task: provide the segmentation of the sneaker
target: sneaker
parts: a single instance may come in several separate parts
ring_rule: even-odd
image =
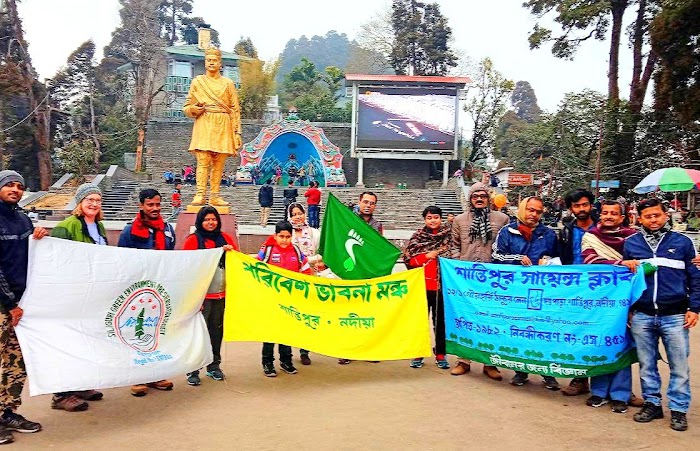
[[[586,405],[592,407],[597,408],[602,406],[610,402],[606,399],[596,395],[594,395],[589,397],[586,401]]]
[[[303,354],[301,355],[300,356],[300,360],[303,366],[304,365],[309,365],[311,364],[311,360],[308,354]]]
[[[350,364],[351,362],[351,360],[347,359],[338,359],[338,364],[345,365]]]
[[[671,411],[671,418],[670,425],[671,429],[678,431],[683,431],[687,430],[688,426],[686,415],[686,413],[677,411]]]
[[[657,406],[650,402],[645,402],[645,403],[641,410],[633,416],[634,421],[644,423],[650,422],[656,419],[660,419],[664,417],[663,410],[661,406]]]
[[[277,373],[272,363],[264,363],[263,365],[263,369],[265,376],[270,377],[276,377]]]
[[[462,361],[458,361],[455,367],[451,370],[450,374],[456,376],[465,374],[469,372],[470,372],[470,364]]]
[[[515,376],[511,379],[510,384],[516,386],[522,386],[528,382],[528,375],[529,374],[525,373],[516,372]]]
[[[131,386],[131,394],[136,397],[141,397],[145,396],[148,392],[148,388],[146,384],[137,384]]]
[[[51,408],[58,410],[65,410],[69,412],[86,411],[89,407],[87,402],[79,398],[74,395],[62,397],[52,396]]]
[[[160,380],[158,381],[145,384],[150,388],[155,388],[159,390],[168,391],[173,389],[174,385],[171,381],[167,380]]]
[[[611,410],[615,413],[626,413],[628,410],[628,406],[626,402],[624,401],[617,400],[613,400],[611,403]]]
[[[0,444],[6,444],[14,442],[14,437],[12,433],[12,432],[2,425],[0,425]]]
[[[226,378],[224,374],[220,368],[215,368],[207,371],[207,376],[210,377],[214,380],[218,381],[222,381]]]
[[[34,433],[42,430],[42,426],[38,423],[27,420],[21,415],[14,412],[6,412],[0,421],[7,431],[16,431],[22,433]]]
[[[71,393],[80,399],[88,401],[95,401],[103,399],[103,393],[99,391],[95,390],[85,390],[81,391],[76,391]]]
[[[412,359],[409,365],[412,368],[419,368],[423,367],[424,363],[423,362],[423,358],[415,358],[413,359]]]
[[[556,391],[560,390],[560,386],[556,379],[554,377],[550,376],[543,376],[543,383],[546,389],[554,391]]]
[[[436,362],[435,362],[438,368],[443,369],[450,369],[450,365],[446,358],[443,356],[437,356],[436,358]]]
[[[297,370],[293,365],[291,362],[287,363],[282,362],[281,364],[280,362],[280,368],[285,372],[288,374],[297,374]]]
[[[561,390],[562,395],[567,396],[575,396],[588,393],[590,392],[590,389],[588,379],[576,378],[572,380],[568,386]]]
[[[201,380],[199,376],[199,371],[194,371],[187,374],[187,381],[188,385],[193,386],[198,386],[201,384]]]

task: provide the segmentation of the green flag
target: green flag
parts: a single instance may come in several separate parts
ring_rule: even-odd
[[[401,252],[400,250],[339,201],[334,195],[330,194],[326,206],[321,233],[319,253],[323,256],[324,263],[340,278],[353,280],[373,278],[390,274]]]

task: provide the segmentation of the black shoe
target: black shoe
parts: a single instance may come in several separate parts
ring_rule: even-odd
[[[628,406],[626,402],[624,401],[617,400],[613,400],[612,402],[611,400],[611,408],[612,412],[617,413],[626,413],[628,410]]]
[[[291,362],[289,363],[280,363],[280,368],[285,372],[289,374],[297,374],[297,370],[293,365]]]
[[[12,432],[2,425],[0,425],[0,444],[6,444],[14,442],[14,438]]]
[[[671,411],[671,418],[670,425],[671,429],[678,431],[686,431],[688,427],[687,419],[686,417],[686,413],[677,411]]]
[[[199,376],[199,371],[194,371],[192,372],[187,374],[187,383],[192,386],[198,386],[201,384],[201,380]]]
[[[272,363],[264,363],[263,365],[263,369],[265,376],[270,377],[276,377],[277,373]]]
[[[516,372],[516,373],[513,377],[510,382],[511,385],[518,386],[522,386],[528,382],[528,374],[526,373],[522,373]]]
[[[4,425],[7,430],[20,432],[21,433],[33,433],[41,431],[42,427],[39,423],[33,422],[26,419],[21,415],[14,412],[6,412],[0,421]]]
[[[645,403],[641,410],[635,414],[633,418],[635,422],[640,422],[645,423],[653,421],[655,419],[660,419],[664,417],[663,410],[661,406],[657,406],[650,402],[645,402]]]
[[[550,376],[543,376],[543,385],[544,383],[546,389],[554,391],[556,391],[560,390],[560,386],[556,379],[554,377]]]
[[[217,381],[222,381],[226,378],[224,374],[220,368],[215,368],[207,371],[207,376],[208,376]]]
[[[600,407],[608,403],[608,400],[599,396],[595,395],[589,397],[586,401],[586,405],[595,408]]]
[[[308,354],[301,354],[300,356],[300,360],[303,366],[304,365],[309,365],[311,364],[311,360]]]

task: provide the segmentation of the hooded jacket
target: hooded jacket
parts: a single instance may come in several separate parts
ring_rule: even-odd
[[[452,235],[451,258],[467,261],[482,262],[492,262],[492,246],[500,229],[509,223],[509,217],[505,214],[497,211],[489,210],[489,220],[492,232],[492,239],[485,243],[480,240],[471,240],[470,231],[474,215],[471,209],[455,217],[452,226]],[[488,188],[484,184],[477,182],[470,187],[468,194],[469,198],[473,192],[482,191],[488,192]]]
[[[534,266],[543,256],[554,257],[559,257],[557,237],[554,231],[540,223],[533,229],[531,240],[528,242],[518,229],[518,220],[513,220],[508,226],[501,229],[493,245],[493,262],[510,264],[521,265],[523,255],[527,255]]]

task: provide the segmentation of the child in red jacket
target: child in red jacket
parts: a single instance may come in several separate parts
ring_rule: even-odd
[[[311,274],[311,270],[306,257],[296,245],[292,244],[292,225],[287,221],[279,221],[275,227],[275,234],[268,238],[261,248],[257,256],[260,261],[292,271]],[[262,362],[264,374],[268,377],[278,376],[274,366],[274,343],[264,342],[262,350]],[[289,374],[296,374],[297,370],[292,363],[291,346],[278,344],[280,364],[280,369]]]
[[[447,257],[450,246],[451,228],[448,224],[442,224],[442,210],[435,206],[429,206],[422,212],[425,222],[425,226],[413,234],[404,253],[404,261],[409,269],[424,266],[424,270],[429,313],[432,313],[432,318],[435,336],[435,343],[436,365],[442,369],[449,369],[449,364],[445,356],[445,330],[443,302],[440,290],[438,272],[438,256]],[[412,360],[410,364],[411,368],[419,368],[423,366],[423,358],[418,357]]]

